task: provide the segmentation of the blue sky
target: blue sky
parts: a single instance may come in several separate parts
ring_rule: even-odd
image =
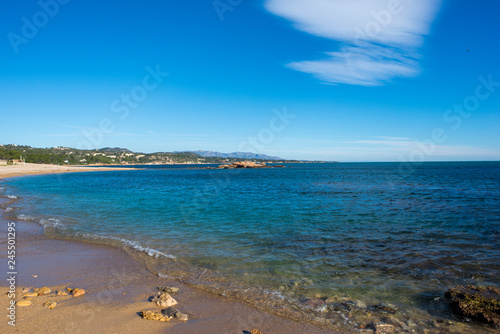
[[[352,0],[180,1],[85,1],[71,0],[13,1],[5,1],[0,17],[0,78],[1,144],[15,143],[41,147],[64,146],[87,148],[118,146],[144,152],[191,150],[250,151],[287,158],[350,161],[399,161],[500,160],[500,41],[500,2],[487,0],[471,1]]]

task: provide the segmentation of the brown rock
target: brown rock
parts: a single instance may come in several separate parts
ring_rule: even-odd
[[[51,289],[47,287],[41,287],[43,288],[39,288],[33,289],[33,292],[38,294],[38,296],[46,295],[47,294],[51,293]]]
[[[161,313],[149,310],[148,311],[144,311],[140,312],[140,316],[144,319],[148,320],[152,320],[166,322],[170,321],[170,318],[162,315]]]
[[[47,302],[43,304],[43,306],[49,309],[54,309],[57,305],[57,303],[55,302]]]
[[[478,287],[469,285],[467,286],[458,286],[447,291],[445,295],[449,302],[450,307],[455,314],[469,318],[479,322],[500,326],[500,289],[493,287]]]
[[[32,292],[30,292],[25,294],[24,293],[23,298],[27,299],[29,298],[33,298],[38,296],[38,293]]]
[[[235,162],[231,164],[221,165],[217,168],[223,169],[227,169],[244,168],[263,168],[267,167],[265,162],[260,163],[249,161],[242,161],[240,162]]]
[[[77,297],[81,296],[85,294],[85,290],[84,289],[76,288],[72,290],[71,293],[73,297]]]
[[[26,306],[31,306],[32,304],[33,303],[29,300],[22,300],[15,303],[17,304],[15,305],[23,307]]]
[[[252,334],[264,334],[262,332],[256,329],[254,329],[249,333]]]
[[[67,292],[63,290],[58,290],[56,294],[58,296],[67,296],[69,295],[68,292]]]

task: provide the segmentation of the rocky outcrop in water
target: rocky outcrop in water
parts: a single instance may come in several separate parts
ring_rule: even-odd
[[[242,161],[240,162],[235,162],[231,164],[227,164],[218,166],[219,169],[228,169],[249,168],[282,168],[286,166],[281,165],[268,166],[265,162],[260,163],[256,162],[248,161]]]
[[[500,326],[500,289],[493,287],[478,287],[470,285],[465,286],[458,286],[447,291],[445,295],[453,312],[460,316],[466,317],[479,322]]]

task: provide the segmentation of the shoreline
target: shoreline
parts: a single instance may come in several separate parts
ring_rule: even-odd
[[[335,333],[330,329],[323,329],[310,324],[298,322],[251,307],[240,302],[189,286],[177,280],[157,276],[150,272],[144,265],[120,248],[81,241],[52,239],[43,235],[43,228],[37,224],[16,220],[17,256],[19,271],[17,277],[16,300],[20,300],[21,291],[25,288],[37,288],[46,286],[55,291],[71,286],[85,289],[87,295],[77,298],[56,296],[54,293],[33,299],[33,305],[26,307],[17,307],[15,331],[23,333],[58,333],[71,332],[84,328],[84,332],[137,333],[248,333],[255,328],[264,333],[305,333],[318,334]],[[162,310],[147,299],[157,293],[157,287],[166,285],[177,287],[181,290],[172,296],[179,302],[178,309],[188,315],[190,319],[186,322],[175,320],[164,322],[144,320],[137,314],[142,311],[153,310],[158,312]],[[24,168],[20,165],[15,165],[7,172],[0,170],[0,179],[19,176],[71,172],[128,170],[124,168],[65,167],[50,165],[34,166],[30,164],[29,168]],[[7,318],[0,325],[0,332],[11,331],[15,328],[8,325]],[[45,309],[42,304],[48,301],[55,301],[59,304],[52,310]],[[6,276],[0,284],[0,293],[5,294],[8,290]],[[8,298],[1,298],[0,308],[6,310],[9,302]],[[7,249],[1,251],[0,258],[7,263]],[[5,225],[10,222],[1,217],[5,211],[0,210],[0,224]],[[0,206],[16,201],[2,198],[0,202]],[[7,234],[1,231],[2,240],[7,240]],[[2,248],[6,248],[6,242],[2,242]]]

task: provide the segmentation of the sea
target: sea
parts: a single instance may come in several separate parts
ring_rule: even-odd
[[[495,329],[452,316],[444,295],[447,289],[460,285],[500,286],[500,162],[426,162],[421,164],[387,163],[308,163],[286,164],[285,168],[219,170],[202,168],[198,165],[167,165],[137,166],[140,170],[55,174],[11,178],[0,182],[1,196],[11,198],[4,217],[40,224],[48,238],[75,239],[121,247],[147,266],[155,275],[171,278],[288,317],[347,332],[353,332],[383,322],[393,324],[400,332],[457,333],[489,333]]]

